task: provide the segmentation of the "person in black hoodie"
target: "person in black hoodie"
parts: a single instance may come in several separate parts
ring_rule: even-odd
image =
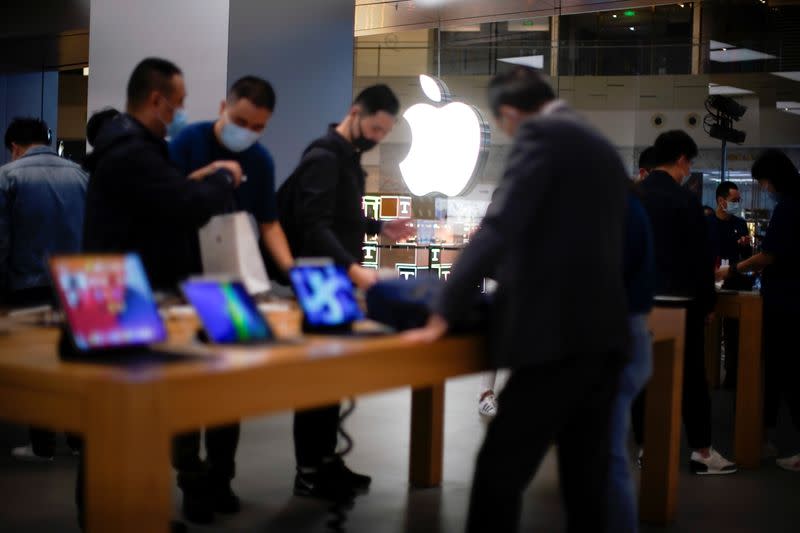
[[[391,89],[384,85],[376,85],[363,90],[356,98],[347,116],[337,125],[331,125],[326,135],[316,140],[305,150],[298,167],[278,191],[279,216],[294,257],[330,257],[336,264],[345,268],[356,287],[367,289],[377,281],[377,272],[360,266],[361,248],[364,234],[383,234],[395,241],[411,235],[405,220],[382,222],[366,218],[361,207],[366,175],[360,163],[361,156],[388,135],[395,123],[400,104]],[[339,404],[297,412],[294,419],[294,434],[297,469],[294,492],[301,496],[335,500],[348,499],[353,493],[366,491],[371,481],[369,477],[351,472],[336,453]]]
[[[176,65],[161,58],[147,58],[138,64],[131,75],[127,89],[127,112],[101,121],[97,128],[93,128],[94,150],[87,158],[85,167],[90,173],[84,223],[84,251],[88,253],[136,252],[140,255],[151,283],[156,290],[175,291],[179,282],[193,273],[194,258],[192,244],[196,232],[213,216],[222,213],[233,200],[233,191],[240,184],[242,175],[240,165],[233,161],[216,161],[186,176],[170,162],[165,136],[174,135],[186,121],[183,105],[186,94],[182,73]],[[178,483],[184,492],[183,510],[187,518],[206,517],[214,508],[205,466],[199,461],[194,465],[176,464],[179,470]],[[84,522],[83,487],[83,464],[79,464],[76,498],[80,523]],[[174,457],[172,462],[179,463],[181,457]],[[181,529],[175,523],[173,529]]]
[[[708,233],[701,203],[696,196],[682,185],[691,175],[692,160],[698,155],[697,145],[686,132],[674,130],[660,134],[655,142],[655,168],[640,184],[642,198],[653,228],[656,270],[656,294],[661,295],[686,298],[686,332],[685,337],[682,415],[691,454],[689,463],[691,472],[698,475],[732,474],[738,468],[712,448],[711,401],[706,378],[704,348],[704,322],[711,317],[715,307],[714,262],[708,244]],[[634,431],[638,445],[643,443],[643,394],[635,404]]]
[[[182,103],[186,94],[182,73],[174,64],[160,58],[146,58],[133,70],[127,89],[127,111],[105,123],[97,135],[94,151],[87,157],[86,168],[90,173],[84,229],[84,251],[89,252],[137,252],[141,256],[150,281],[156,290],[174,290],[180,281],[193,273],[193,258],[190,237],[214,215],[223,212],[232,199],[233,190],[241,181],[241,169],[238,163],[231,161],[216,161],[186,176],[170,162],[165,136],[176,133],[186,121]]]

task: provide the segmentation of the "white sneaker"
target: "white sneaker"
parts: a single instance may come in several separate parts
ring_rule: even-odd
[[[781,468],[788,471],[796,472],[800,472],[800,453],[794,455],[789,457],[776,459],[776,465]]]
[[[47,456],[40,456],[34,453],[32,444],[27,444],[29,445],[14,448],[11,452],[12,456],[18,460],[30,462],[53,462],[53,456],[45,457]]]
[[[497,410],[497,405],[496,398],[493,393],[485,395],[479,402],[478,411],[480,415],[490,418],[496,416]]]
[[[709,458],[704,458],[699,452],[693,451],[690,457],[690,468],[691,472],[697,475],[718,475],[731,474],[736,472],[737,468],[736,464],[729,461],[722,456],[715,450],[711,447]]]

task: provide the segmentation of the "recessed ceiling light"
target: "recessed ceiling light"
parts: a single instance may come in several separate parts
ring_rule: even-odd
[[[506,63],[526,66],[538,69],[543,69],[544,65],[544,55],[533,55],[531,56],[512,57],[506,58],[499,58],[498,61]]]
[[[777,56],[745,48],[724,48],[721,50],[712,50],[710,53],[710,60],[717,62],[737,62],[775,59]]]
[[[630,32],[631,31],[635,31],[635,28],[633,27],[629,27]]]
[[[613,14],[612,17],[614,18],[618,18],[618,15],[617,14]]]
[[[800,71],[785,71],[783,72],[772,72],[773,75],[785,78],[794,81],[800,82]]]

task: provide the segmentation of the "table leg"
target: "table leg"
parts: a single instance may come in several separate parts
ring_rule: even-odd
[[[654,343],[654,369],[653,376],[647,388],[644,431],[645,452],[641,477],[640,504],[640,517],[643,522],[664,525],[674,521],[677,504],[679,472],[680,437],[683,367],[683,341],[679,340]]]
[[[412,403],[409,474],[410,484],[414,487],[424,488],[440,486],[442,478],[444,413],[444,399],[445,385],[442,383],[429,387],[412,390]]]
[[[762,301],[759,299],[741,306],[739,342],[739,354],[736,399],[734,438],[734,457],[739,467],[746,468],[760,468],[763,442],[763,371],[762,348]]]
[[[86,404],[87,421],[86,440],[83,452],[85,454],[87,531],[91,533],[110,531],[118,533],[167,533],[171,514],[171,501],[170,434],[165,430],[153,388],[146,385],[126,387],[116,384],[95,384]]]

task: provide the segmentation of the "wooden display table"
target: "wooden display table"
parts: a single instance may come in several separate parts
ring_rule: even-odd
[[[720,366],[720,337],[719,333],[722,319],[728,318],[739,320],[738,364],[736,386],[736,400],[734,434],[734,458],[740,468],[758,468],[761,464],[763,440],[763,368],[762,342],[763,299],[758,292],[731,292],[723,291],[717,294],[716,316],[715,321],[706,328],[706,365],[709,382],[712,387],[719,385]]]
[[[450,337],[424,347],[395,336],[366,338],[310,337],[303,344],[265,347],[190,347],[196,358],[181,362],[126,368],[95,364],[61,362],[56,355],[57,330],[50,328],[25,327],[0,336],[0,419],[82,434],[85,440],[87,532],[105,531],[111,522],[119,533],[166,532],[171,515],[172,477],[170,450],[173,435],[204,426],[226,424],[247,417],[338,402],[343,397],[411,385],[412,403],[409,481],[415,487],[439,486],[442,476],[444,389],[445,379],[486,370],[484,343],[475,337]],[[655,347],[655,375],[650,387],[651,395],[646,417],[658,423],[647,423],[648,456],[642,476],[642,518],[652,522],[667,522],[673,518],[676,499],[683,336],[682,310],[656,310],[651,318]],[[170,344],[185,350],[195,330],[194,320],[169,320]],[[298,313],[270,314],[270,323],[280,335],[299,329]]]
[[[647,397],[645,408],[644,438],[646,445],[646,454],[641,472],[640,497],[640,517],[643,522],[665,525],[674,521],[678,498],[678,484],[680,473],[680,450],[682,390],[684,363],[684,346],[686,311],[682,309],[656,307],[651,314],[649,324],[653,339],[653,375],[647,387]]]

